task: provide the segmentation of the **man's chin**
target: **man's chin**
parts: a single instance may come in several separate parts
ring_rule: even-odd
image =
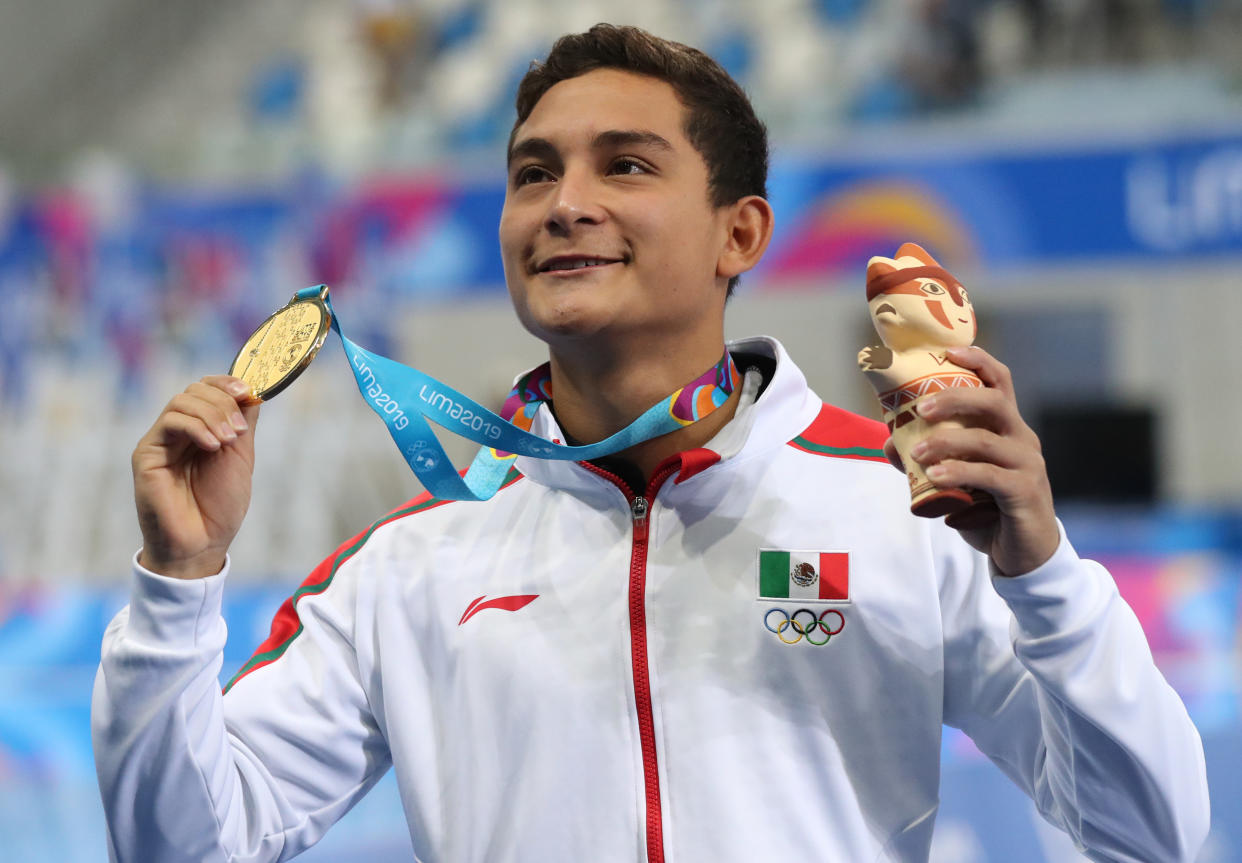
[[[599,335],[613,323],[612,310],[597,302],[600,296],[547,296],[540,293],[526,295],[525,302],[515,301],[514,305],[516,314],[526,330],[539,339],[546,342],[592,338]]]
[[[528,324],[526,328],[533,336],[550,345],[575,343],[579,344],[591,340],[597,340],[605,337],[608,328],[598,320],[580,318],[560,319],[554,322],[537,322],[532,325]]]
[[[569,309],[541,310],[537,312],[527,309],[515,308],[521,324],[531,335],[549,344],[576,341],[598,337],[605,328],[606,323],[601,316],[582,309]]]

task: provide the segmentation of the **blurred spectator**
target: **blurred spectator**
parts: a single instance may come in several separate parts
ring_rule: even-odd
[[[409,94],[419,91],[422,74],[434,55],[433,36],[413,3],[391,2],[381,3],[372,0],[362,4],[360,25],[364,39],[377,66],[377,100],[380,106],[387,109],[409,107]]]
[[[981,85],[980,48],[977,27],[978,13],[981,0],[919,0],[900,68],[907,85],[914,94],[916,110],[927,111],[957,108],[970,104],[978,95]]]

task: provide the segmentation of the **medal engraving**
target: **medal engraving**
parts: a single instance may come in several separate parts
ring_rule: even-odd
[[[243,380],[250,385],[257,401],[268,400],[283,390],[306,368],[324,342],[332,318],[322,299],[328,293],[325,286],[319,297],[294,299],[263,322],[244,344],[232,363],[230,374]]]

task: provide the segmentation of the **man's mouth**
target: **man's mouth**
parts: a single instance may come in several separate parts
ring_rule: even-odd
[[[875,313],[877,315],[887,313],[896,314],[896,309],[886,302],[876,308]]]
[[[562,272],[596,268],[616,263],[622,263],[624,259],[574,255],[565,255],[546,259],[535,268],[538,273]]]

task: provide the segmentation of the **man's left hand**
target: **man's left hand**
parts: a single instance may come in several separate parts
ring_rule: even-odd
[[[940,488],[957,487],[989,492],[996,505],[978,506],[946,519],[973,547],[986,553],[1001,575],[1014,576],[1029,572],[1046,562],[1058,548],[1060,535],[1054,512],[1052,496],[1039,439],[1019,414],[1009,369],[979,347],[949,348],[946,355],[953,363],[976,372],[985,388],[952,388],[921,399],[915,408],[929,424],[953,419],[963,427],[939,426],[911,450],[911,457],[925,468],[928,478]],[[884,447],[891,461],[900,466],[891,439]]]

